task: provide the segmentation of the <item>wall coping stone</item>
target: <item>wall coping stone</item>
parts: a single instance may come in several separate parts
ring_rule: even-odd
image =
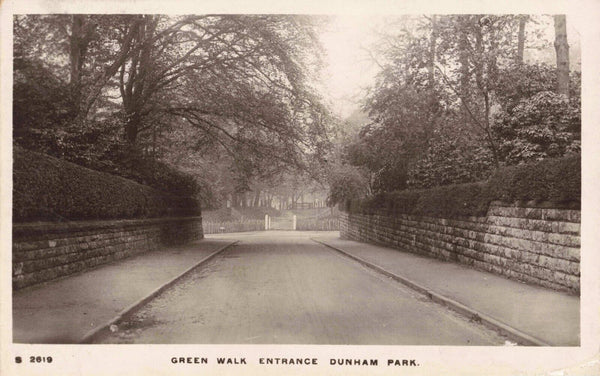
[[[523,201],[507,202],[496,200],[490,202],[489,207],[495,206],[498,207],[516,207],[521,208],[544,209],[553,209],[568,210],[581,211],[581,202],[577,201],[561,202],[560,203],[548,201]],[[373,214],[380,213],[393,214],[391,210],[380,209],[369,213],[365,212],[354,212],[348,210],[342,206],[340,206],[340,212],[343,212],[351,214]],[[465,218],[479,218],[481,217],[465,216],[459,216],[446,219]],[[394,213],[395,214],[418,215],[416,214],[398,213]],[[445,218],[443,217],[430,217],[433,218]]]
[[[12,231],[13,239],[25,236],[30,236],[38,234],[47,234],[66,233],[70,232],[103,229],[118,229],[146,225],[156,224],[186,220],[201,220],[203,216],[188,216],[186,217],[173,217],[134,219],[106,220],[77,221],[61,222],[43,222],[21,223],[13,223],[13,229]]]
[[[499,201],[495,200],[490,203],[490,206],[494,205],[495,206],[511,207],[530,208],[553,209],[578,210],[580,210],[581,204],[582,203],[573,201],[569,202],[562,202],[560,203],[548,201],[523,201],[509,202]]]

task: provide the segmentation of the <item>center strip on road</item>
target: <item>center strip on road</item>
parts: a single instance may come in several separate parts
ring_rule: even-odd
[[[236,240],[225,245],[203,259],[179,275],[164,284],[145,297],[139,300],[123,310],[115,317],[104,324],[88,332],[79,342],[81,344],[88,344],[93,342],[97,338],[110,330],[110,326],[116,324],[165,290],[203,264],[207,262],[231,246],[240,242]]]
[[[388,271],[383,268],[350,253],[326,243],[313,238],[310,240],[325,246],[338,252],[349,258],[350,258],[407,286],[426,296],[434,302],[444,305],[474,321],[480,322],[498,331],[507,337],[521,344],[529,346],[552,346],[552,345],[525,333],[481,312],[478,311],[450,298],[446,297],[434,292],[427,288],[407,278]]]

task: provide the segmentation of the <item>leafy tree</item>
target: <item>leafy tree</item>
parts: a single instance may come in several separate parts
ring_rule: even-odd
[[[77,126],[74,121],[77,116],[71,89],[68,83],[55,76],[52,71],[37,60],[19,59],[15,61],[13,79],[13,142],[26,148],[39,151],[69,160],[90,167],[98,168],[96,162],[114,147],[118,135],[119,123],[116,117],[101,117],[88,121],[85,126]],[[106,108],[111,108],[111,104],[106,104]]]
[[[371,174],[371,189],[376,192],[406,188],[410,166],[427,147],[440,120],[444,102],[439,84],[436,80],[435,63],[436,48],[438,40],[438,23],[436,15],[423,20],[417,19],[403,19],[406,23],[414,25],[414,34],[405,29],[400,29],[396,38],[381,53],[381,70],[376,79],[376,83],[365,99],[364,107],[372,122],[362,129],[357,140],[347,147],[347,158],[350,163],[366,168]]]
[[[494,130],[503,141],[499,150],[502,159],[508,164],[515,164],[544,159],[550,157],[559,157],[564,155],[580,153],[580,132],[581,122],[579,101],[574,99],[570,101],[564,96],[556,94],[552,91],[542,91],[529,98],[523,99],[509,112],[502,112],[498,114],[494,123]]]
[[[456,184],[484,180],[489,177],[493,169],[493,156],[490,150],[483,146],[479,145],[470,145],[466,142],[453,138],[449,134],[437,140],[436,139],[421,158],[416,162],[409,172],[408,186],[412,188],[428,188],[441,185]]]
[[[412,187],[425,187],[484,179],[500,165],[573,153],[579,149],[579,104],[576,98],[571,105],[546,94],[557,86],[557,69],[543,65],[525,64],[525,48],[533,46],[540,21],[539,17],[520,15],[450,15],[407,17],[389,27],[380,47],[374,51],[381,71],[364,103],[373,123],[363,129],[359,138],[347,147],[346,159],[352,164],[366,168],[371,174],[374,191],[387,191]],[[570,97],[579,98],[578,77],[573,76]],[[534,37],[526,40],[526,34]]]
[[[557,77],[557,92],[568,97],[569,97],[569,73],[570,69],[569,60],[569,48],[567,40],[566,21],[566,15],[554,15],[555,36],[555,40],[554,44],[556,53]]]
[[[178,20],[163,19],[153,16],[144,16],[133,42],[138,51],[120,68],[119,87],[127,120],[125,134],[129,143],[134,144],[142,131],[177,116],[227,147],[232,143],[241,142],[275,158],[283,158],[297,165],[302,146],[316,149],[315,144],[321,141],[325,129],[323,121],[327,114],[318,97],[308,86],[306,52],[310,49],[318,50],[311,19],[291,16],[188,16]]]
[[[518,29],[517,52],[515,56],[515,63],[519,65],[524,63],[524,59],[525,37],[525,28],[529,17],[526,15],[518,15],[518,22],[519,24]]]
[[[492,137],[489,120],[491,110],[492,80],[497,71],[498,48],[492,37],[503,29],[509,19],[493,18],[482,21],[483,17],[467,15],[418,17],[411,19],[405,24],[413,27],[401,28],[394,36],[394,42],[383,52],[380,63],[381,69],[376,82],[365,102],[365,107],[374,123],[362,131],[360,140],[348,148],[348,160],[353,164],[366,167],[374,175],[373,184],[374,191],[390,191],[420,184],[414,178],[422,175],[413,169],[422,169],[427,163],[419,163],[420,159],[447,161],[443,167],[451,169],[451,160],[445,159],[451,147],[455,147],[454,154],[472,149],[473,145],[494,152],[496,142]],[[446,142],[440,134],[451,135],[458,132],[462,137],[454,137],[454,142]],[[439,178],[438,184],[446,181],[441,174],[432,173]],[[469,140],[469,146],[456,144],[460,140]],[[429,186],[432,182],[428,181],[422,183]]]
[[[368,193],[368,181],[366,180],[364,175],[357,167],[345,164],[347,165],[339,165],[335,167],[329,177],[329,194],[327,200],[328,205],[332,206],[345,203],[347,200],[351,200],[363,197]]]
[[[507,164],[515,164],[576,153],[580,152],[581,113],[580,98],[580,76],[576,72],[571,75],[569,87],[571,100],[556,93],[557,79],[557,72],[556,68],[541,64],[539,65],[512,65],[502,70],[498,86],[498,98],[501,108],[494,116],[492,127],[496,138],[500,140],[499,155],[501,161]]]
[[[505,110],[510,113],[515,106],[522,100],[531,97],[536,94],[543,91],[552,91],[556,86],[556,68],[543,64],[512,64],[500,69],[495,86],[496,90],[495,93],[498,104]]]
[[[230,163],[227,169],[232,179],[229,195],[242,197],[262,180],[269,180],[289,167],[306,171],[310,164],[321,157],[328,145],[327,130],[328,112],[310,86],[312,75],[309,68],[317,57],[306,52],[311,49],[318,51],[313,20],[305,17],[285,16],[193,16],[176,21],[187,25],[175,34],[163,34],[168,40],[157,39],[154,44],[140,40],[139,58],[134,55],[121,69],[119,85],[127,120],[126,128],[127,140],[131,145],[144,143],[144,131],[150,130],[154,133],[161,124],[186,124],[200,135],[202,142],[212,146],[219,154],[227,153]],[[147,40],[160,30],[161,21],[149,18],[150,28],[143,28]],[[238,197],[233,202],[246,202]]]
[[[92,167],[159,184],[160,178],[179,182],[185,191],[186,181],[160,172],[178,158],[169,158],[178,136],[191,138],[193,147],[185,150],[189,154],[201,154],[205,158],[192,158],[198,169],[217,157],[228,165],[229,178],[222,181],[232,185],[234,192],[245,194],[256,182],[290,168],[305,170],[322,159],[329,144],[327,135],[330,116],[312,84],[318,73],[321,47],[316,36],[320,21],[315,17],[267,15],[208,15],[186,16],[130,15],[24,15],[15,17],[15,141],[33,149],[44,144],[43,150]],[[164,159],[167,164],[156,164],[156,174],[149,167],[153,158]],[[192,131],[176,134],[170,132],[183,126]],[[196,177],[204,188],[207,180],[196,173]],[[189,172],[194,168],[188,164],[185,169]]]

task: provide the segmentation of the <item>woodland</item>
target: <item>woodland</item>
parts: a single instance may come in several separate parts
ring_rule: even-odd
[[[274,206],[274,199],[293,205],[310,193],[327,195],[329,205],[386,192],[426,188],[486,180],[503,167],[581,154],[581,75],[570,55],[565,15],[431,15],[390,17],[380,28],[377,42],[367,50],[379,70],[372,85],[366,90],[359,109],[346,119],[333,112],[322,85],[326,52],[319,37],[332,17],[301,15],[18,15],[14,17],[13,143],[16,147],[43,153],[95,170],[121,176],[165,192],[198,198],[203,208]]]

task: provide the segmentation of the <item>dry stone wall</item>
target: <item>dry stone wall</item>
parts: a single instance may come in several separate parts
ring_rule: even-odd
[[[534,207],[524,207],[493,202],[485,217],[467,217],[456,219],[448,219],[408,215],[392,216],[384,214],[358,214],[342,212],[340,216],[340,229],[342,238],[385,245],[399,249],[464,264],[519,280],[577,294],[580,290],[580,211],[576,210]]]
[[[201,217],[108,221],[86,221],[63,223],[47,223],[13,224],[13,271],[12,280],[14,290],[75,273],[106,263],[144,252],[155,250],[165,245],[181,244],[203,238]]]

